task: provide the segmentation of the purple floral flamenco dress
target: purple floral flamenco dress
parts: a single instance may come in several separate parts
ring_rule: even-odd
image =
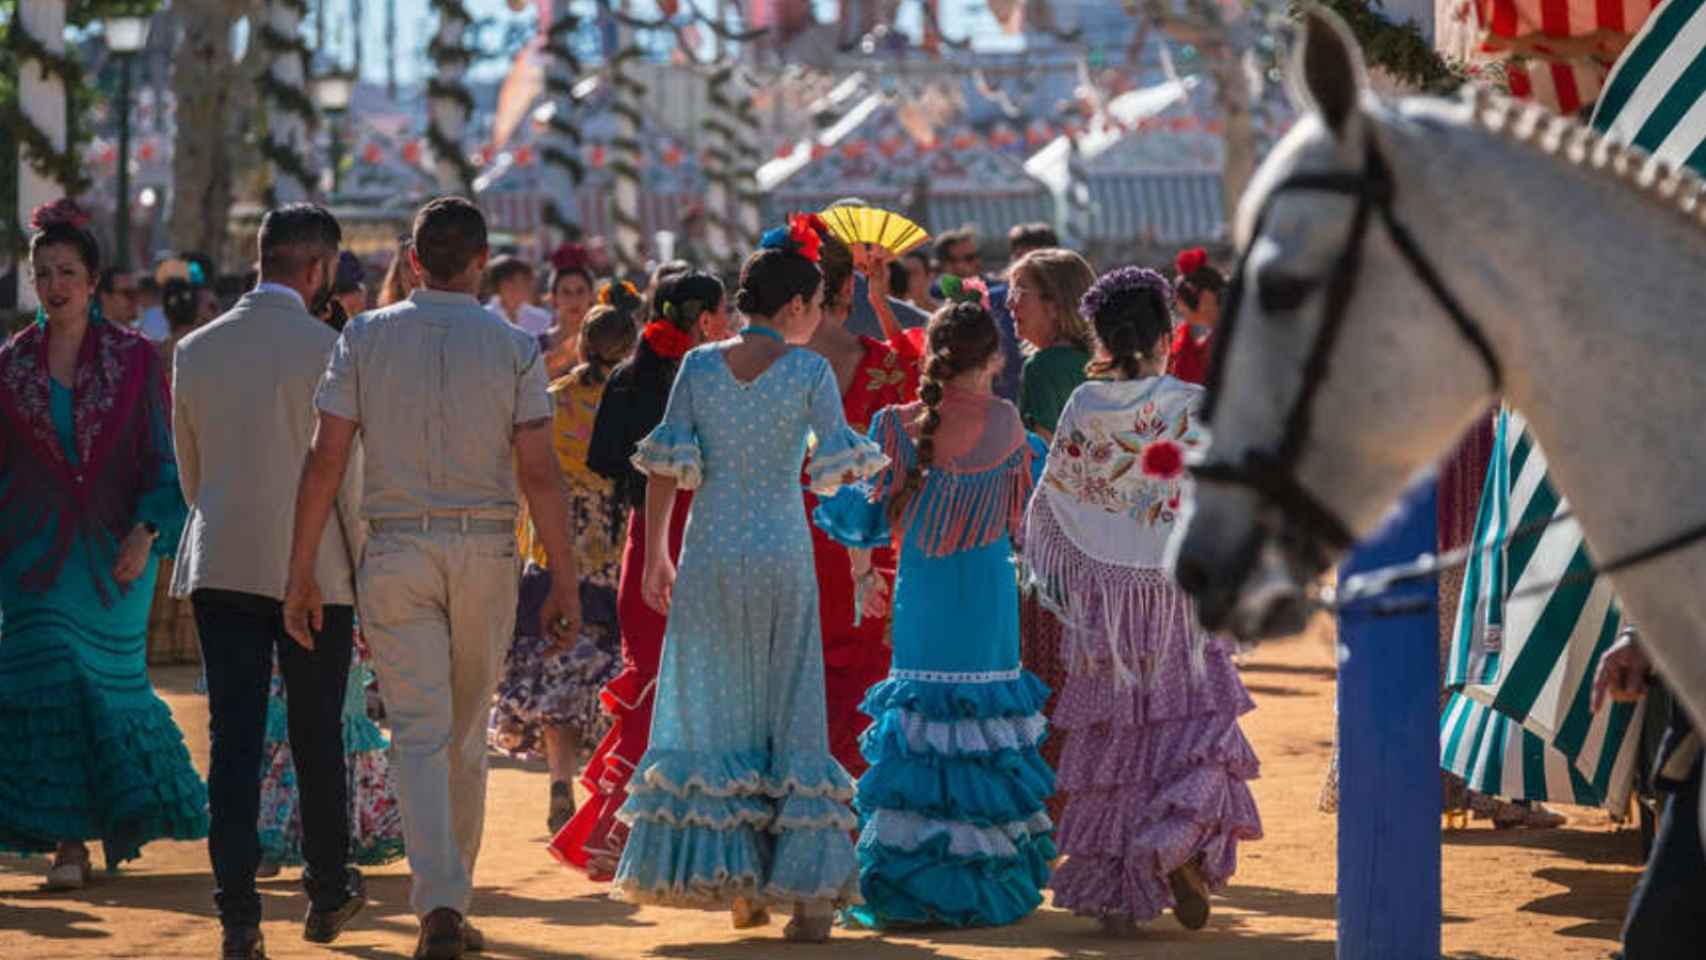
[[[1062,412],[1038,491],[1028,507],[1025,561],[1030,580],[1064,625],[1065,686],[1050,722],[1066,736],[1057,785],[1067,798],[1057,837],[1066,860],[1054,873],[1055,904],[1083,915],[1145,922],[1174,906],[1182,877],[1189,875],[1202,893],[1222,889],[1235,870],[1238,842],[1261,838],[1260,818],[1247,782],[1258,775],[1259,763],[1237,720],[1254,707],[1231,661],[1232,642],[1198,631],[1186,597],[1164,568],[1162,558],[1183,495],[1185,454],[1199,442],[1197,423],[1202,388],[1164,376],[1082,384]]]

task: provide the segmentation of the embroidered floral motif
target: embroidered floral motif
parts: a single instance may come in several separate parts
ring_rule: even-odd
[[[1182,498],[1186,452],[1202,442],[1193,404],[1169,418],[1153,400],[1144,403],[1128,421],[1107,416],[1089,417],[1057,435],[1044,482],[1083,503],[1126,514],[1148,527],[1174,523]]]

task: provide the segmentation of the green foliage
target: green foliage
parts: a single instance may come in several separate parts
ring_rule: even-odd
[[[1466,75],[1462,65],[1448,61],[1433,49],[1414,22],[1393,23],[1380,12],[1379,0],[1310,0],[1338,14],[1346,23],[1362,46],[1367,63],[1381,68],[1403,83],[1427,93],[1449,93],[1465,81]],[[1300,17],[1307,5],[1299,0],[1293,0],[1291,12],[1294,18]]]

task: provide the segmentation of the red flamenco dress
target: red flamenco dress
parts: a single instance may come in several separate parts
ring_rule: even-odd
[[[837,761],[856,779],[868,766],[860,751],[859,737],[871,720],[858,709],[869,689],[888,675],[891,653],[887,637],[889,620],[865,617],[855,626],[855,597],[848,552],[814,524],[810,526],[818,584],[825,667],[825,685],[830,748]],[[865,434],[877,410],[904,402],[914,386],[914,366],[884,342],[860,336],[865,352],[842,399],[844,418],[854,430]],[[873,564],[892,588],[896,563],[892,548],[874,550]],[[808,518],[820,503],[808,486],[803,497]]]
[[[566,865],[587,872],[594,880],[609,881],[628,832],[615,816],[627,798],[627,783],[649,743],[653,706],[667,619],[644,603],[642,592],[646,550],[645,479],[629,462],[639,442],[661,421],[679,360],[686,348],[656,322],[649,324],[633,358],[614,369],[599,406],[588,453],[588,468],[614,480],[631,511],[616,596],[623,670],[599,692],[603,708],[613,719],[611,728],[593,754],[579,781],[590,795],[548,845],[552,854]],[[679,489],[670,516],[669,549],[678,560],[693,492]]]

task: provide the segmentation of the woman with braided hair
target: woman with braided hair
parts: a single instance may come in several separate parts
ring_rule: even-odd
[[[1038,753],[1047,688],[1019,663],[1018,600],[1012,558],[1041,445],[1026,435],[1014,406],[992,394],[992,382],[1004,363],[996,323],[973,285],[945,282],[950,302],[933,316],[926,330],[926,358],[918,401],[878,412],[869,434],[889,456],[889,467],[863,488],[844,491],[815,512],[817,524],[853,551],[853,574],[864,614],[887,612],[886,584],[870,566],[870,550],[898,542],[899,563],[893,598],[893,662],[889,675],[869,692],[863,709],[874,721],[861,742],[870,767],[858,785],[860,887],[866,903],[847,912],[850,920],[872,927],[1001,925],[1018,921],[1038,907],[1055,852],[1046,804],[1055,777]]]
[[[1258,774],[1258,761],[1237,720],[1253,706],[1230,659],[1232,643],[1196,629],[1189,601],[1165,569],[1162,557],[1186,489],[1186,453],[1200,443],[1199,416],[1202,388],[1165,375],[1170,329],[1168,281],[1153,271],[1127,267],[1103,275],[1083,298],[1081,311],[1097,337],[1092,380],[1076,389],[1061,414],[1039,488],[1028,510],[1025,562],[1032,585],[1065,627],[1061,651],[1068,677],[1049,720],[1066,738],[1057,775],[1066,800],[1059,830],[1065,860],[1052,882],[1056,906],[1099,919],[1109,933],[1129,934],[1170,906],[1183,926],[1197,930],[1208,920],[1210,891],[1220,889],[1235,871],[1237,842],[1261,837],[1260,820],[1247,782]]]
[[[851,840],[853,783],[829,750],[816,585],[807,522],[797,499],[809,434],[816,441],[806,479],[824,497],[881,470],[887,462],[877,447],[847,427],[832,367],[821,355],[793,346],[809,339],[820,318],[823,292],[816,218],[794,216],[787,227],[770,230],[743,266],[736,305],[751,323],[738,337],[691,350],[680,367],[662,423],[640,443],[632,462],[648,473],[645,602],[669,617],[654,705],[651,741],[630,783],[620,817],[631,829],[615,877],[613,895],[634,902],[731,908],[737,928],[763,925],[771,905],[792,910],[788,940],[827,940],[835,908],[857,901],[857,865]],[[678,486],[697,488],[677,570],[663,546],[663,519]]]

